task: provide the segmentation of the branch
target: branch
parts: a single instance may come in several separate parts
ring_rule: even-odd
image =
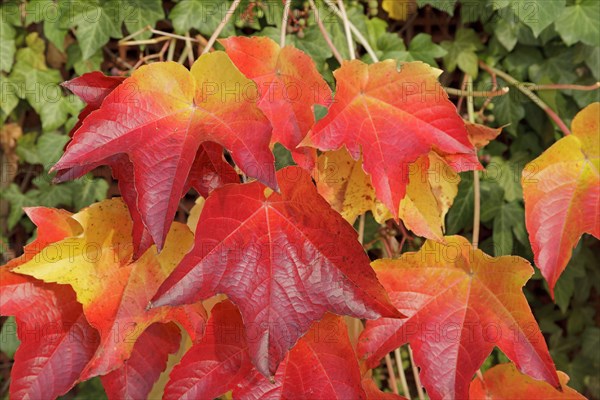
[[[402,359],[401,352],[399,348],[398,348],[394,350],[394,353],[398,370],[402,388],[403,390],[403,396],[404,396],[409,400],[411,400],[411,397],[404,370],[403,365]]]
[[[209,39],[208,42],[203,51],[202,54],[205,54],[209,52],[220,34],[241,2],[241,0],[234,0],[230,7],[227,11],[224,17],[215,30]]]
[[[472,245],[474,249],[478,248],[480,225],[480,190],[479,171],[474,169],[474,182],[473,186],[474,194],[474,206],[473,229]],[[475,119],[473,99],[473,95],[467,95],[467,104],[468,118],[470,123],[475,123]],[[471,76],[467,75],[467,84],[468,88],[472,88],[473,82]]]
[[[370,56],[374,62],[378,62],[379,60],[373,49],[372,49],[367,40],[357,28],[353,24],[349,19],[348,24],[352,33],[358,40],[365,49]],[[339,18],[343,18],[341,12],[335,5],[331,0],[323,0],[330,8]]]
[[[334,56],[341,66],[343,59],[339,51],[335,46],[332,41],[319,15],[319,12],[317,7],[313,0],[309,0],[310,5],[313,10],[314,16],[321,33],[328,46],[331,50]]]
[[[482,61],[479,61],[481,66],[492,71],[503,79],[508,83],[514,86],[533,101],[539,107],[546,112],[549,117],[553,120],[565,135],[570,135],[570,130],[556,113],[544,102],[540,98],[524,85],[513,77],[507,73],[496,68],[489,66]]]
[[[449,95],[458,96],[486,97],[490,98],[492,97],[496,97],[505,95],[510,92],[508,86],[498,90],[486,91],[478,91],[455,89],[457,88],[444,87],[444,89]]]
[[[284,7],[282,20],[282,24],[280,38],[280,46],[281,48],[285,47],[288,22],[288,18],[290,10],[291,0],[284,0]]]
[[[350,22],[348,18],[344,4],[342,0],[337,0],[338,6],[341,13],[341,18],[342,18],[349,51],[349,56],[351,60],[355,59],[356,57],[354,46],[354,43],[350,29]]]
[[[600,88],[600,82],[596,82],[595,84],[587,85],[565,84],[550,84],[538,85],[531,83],[532,84],[526,83],[522,83],[526,88],[532,91],[553,90],[569,90],[586,91],[590,91],[595,90]]]

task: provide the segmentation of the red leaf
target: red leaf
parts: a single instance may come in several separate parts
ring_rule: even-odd
[[[508,363],[494,366],[483,374],[483,380],[477,377],[473,381],[470,386],[469,394],[471,400],[528,400],[533,399],[556,400],[583,400],[586,398],[573,389],[567,386],[569,378],[565,373],[558,371],[562,389],[558,390],[545,382],[533,379],[526,375],[522,374],[515,368],[514,364]]]
[[[179,329],[174,323],[167,324],[153,324],[139,337],[134,346],[131,356],[121,368],[101,377],[102,383],[109,399],[146,399],[160,375],[165,370],[169,354],[176,352],[179,348],[181,337]]]
[[[475,150],[469,141],[465,125],[439,83],[431,67],[421,62],[404,63],[399,71],[394,60],[388,60],[369,65],[356,60],[343,63],[334,73],[337,83],[335,100],[327,115],[316,124],[303,143],[308,146],[314,146],[323,151],[340,149],[344,144],[356,161],[362,150],[364,170],[370,175],[378,197],[398,218],[399,202],[404,198],[409,177],[409,165],[433,149],[439,154],[458,172],[481,167],[477,159]]]
[[[74,215],[72,219],[80,223],[82,234],[66,238],[42,250],[39,255],[14,268],[14,272],[31,276],[49,283],[69,284],[77,295],[77,299],[83,306],[83,312],[89,324],[100,332],[100,347],[81,373],[80,379],[85,380],[98,375],[104,375],[119,368],[132,356],[134,344],[147,328],[157,322],[164,323],[175,321],[185,328],[193,339],[201,336],[204,328],[205,312],[200,304],[171,308],[145,310],[152,295],[189,249],[193,240],[192,234],[185,225],[178,223],[173,224],[163,252],[157,255],[155,249],[148,250],[137,260],[132,262],[131,221],[124,203],[117,198],[94,204]]]
[[[111,92],[126,79],[122,77],[107,76],[98,71],[94,71],[75,78],[69,81],[64,82],[62,86],[68,89],[84,101],[87,105],[80,113],[78,117],[78,121],[69,134],[72,136],[77,129],[82,126],[82,121],[90,114],[99,108],[105,98]]]
[[[368,322],[359,342],[358,353],[366,358],[368,367],[375,367],[384,355],[408,342],[412,347],[416,364],[421,368],[420,375],[422,382],[432,399],[453,398],[467,398],[471,378],[496,345],[524,372],[537,379],[542,379],[558,388],[559,383],[553,363],[544,340],[521,289],[534,271],[526,260],[511,256],[493,258],[478,250],[472,250],[470,243],[460,236],[445,237],[446,244],[427,241],[419,252],[405,254],[398,260],[378,260],[373,264],[379,278],[390,295],[392,302],[409,318],[402,320],[384,318]]]
[[[273,382],[257,371],[250,374],[233,393],[235,399],[281,399],[300,398],[341,400],[352,399],[366,399],[358,362],[348,336],[347,327],[342,318],[331,314],[326,314],[322,320],[314,323],[311,330],[291,349],[286,358],[280,365],[273,378]]]
[[[213,192],[206,202],[198,223],[194,247],[160,288],[153,300],[154,306],[190,303],[223,292],[239,307],[246,326],[256,330],[256,340],[249,343],[252,360],[260,372],[266,375],[274,372],[287,351],[308,328],[313,321],[318,320],[328,311],[362,318],[395,317],[400,315],[392,306],[369,265],[369,260],[358,240],[356,231],[320,197],[308,174],[299,167],[289,167],[279,171],[276,176],[281,186],[281,194],[275,193],[258,182],[242,185],[229,185]]]
[[[271,126],[254,101],[255,84],[240,73],[222,51],[200,56],[190,71],[175,62],[157,63],[141,67],[105,98],[99,110],[89,115],[74,136],[65,153],[53,169],[62,172],[60,179],[79,175],[81,171],[108,162],[114,155],[127,154],[133,166],[137,205],[144,223],[157,246],[161,250],[181,198],[186,188],[191,169],[201,144],[208,141],[216,142],[230,150],[233,159],[246,174],[257,178],[277,190],[274,172],[274,158],[269,149]]]
[[[273,127],[272,143],[278,142],[291,151],[295,161],[301,166],[309,170],[314,167],[316,154],[309,148],[296,149],[315,122],[313,108],[315,104],[326,106],[330,104],[332,96],[331,90],[316,68],[313,60],[308,55],[292,46],[281,47],[269,37],[232,37],[220,41],[233,62],[245,75],[256,83],[260,98],[257,103],[270,121]]]
[[[573,250],[583,233],[590,233],[600,240],[600,103],[596,102],[588,106],[576,115],[572,123],[572,134],[561,139],[525,167],[521,180],[525,205],[526,224],[536,263],[547,281],[552,297],[554,297],[554,286],[570,260]]]
[[[170,380],[165,388],[164,399],[175,399],[186,398],[190,399],[209,398],[216,398],[233,389],[238,382],[250,372],[252,366],[250,360],[242,319],[237,308],[228,300],[216,304],[212,310],[202,341],[190,348],[179,363],[170,374]]]
[[[11,373],[10,398],[53,399],[68,392],[78,381],[79,374],[94,354],[98,345],[97,332],[85,320],[81,306],[76,300],[74,291],[68,286],[45,283],[26,276],[14,274],[9,270],[36,257],[43,248],[81,230],[77,223],[70,219],[70,213],[60,210],[38,207],[26,209],[27,215],[39,226],[37,239],[26,248],[23,256],[0,268],[0,315],[15,315],[18,335],[21,343],[15,354],[15,360]]]

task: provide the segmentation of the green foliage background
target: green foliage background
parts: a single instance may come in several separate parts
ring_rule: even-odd
[[[151,39],[151,31],[138,32],[147,26],[181,35],[208,38],[221,20],[229,1],[197,0],[162,1],[158,0],[11,0],[0,3],[0,120],[2,124],[1,241],[4,261],[18,254],[35,233],[21,207],[39,205],[76,210],[105,197],[114,185],[107,174],[98,173],[62,185],[53,185],[48,170],[59,157],[84,104],[59,86],[60,82],[93,70],[126,75],[141,57],[158,53],[162,44],[143,44],[120,52],[117,40],[137,32],[133,40]],[[415,0],[396,0],[411,7],[407,21],[392,20],[377,1],[347,1],[349,18],[365,36],[380,59],[420,60],[445,70],[441,78],[445,86],[460,87],[464,72],[475,78],[475,90],[491,90],[490,76],[478,67],[479,60],[504,71],[521,82],[540,84],[556,83],[590,85],[600,80],[600,0]],[[524,223],[523,199],[519,179],[522,168],[563,135],[542,110],[513,87],[509,95],[497,97],[478,114],[478,122],[493,126],[505,126],[503,133],[480,154],[486,166],[481,182],[482,210],[481,248],[492,255],[515,254],[534,262]],[[594,238],[584,236],[556,287],[556,304],[552,302],[538,270],[525,289],[558,368],[571,376],[571,386],[592,398],[600,398],[600,271],[596,265],[600,257],[600,245]],[[311,55],[321,73],[332,83],[331,71],[339,66],[309,12],[308,2],[293,1],[294,18],[286,41]],[[282,8],[280,0],[244,1],[221,35],[265,35],[279,41]],[[470,236],[473,212],[472,174],[463,174],[458,196],[447,218],[447,233]],[[578,110],[599,99],[599,91],[561,91],[538,91],[539,95],[568,125]],[[344,58],[349,58],[342,23],[318,0],[327,31]],[[0,365],[10,365],[17,343],[13,320],[2,320]],[[96,398],[104,392],[96,380],[78,386],[67,398]],[[365,242],[375,239],[379,226],[368,220]],[[0,395],[6,394],[9,367],[0,372]],[[291,162],[283,148],[277,148],[278,167]],[[504,360],[501,354],[494,351],[484,368]],[[16,127],[23,131],[12,145],[7,131]],[[403,251],[419,248],[419,237],[408,242]],[[181,43],[170,54],[176,61],[182,53]],[[362,60],[371,62],[371,57],[361,50]],[[482,98],[476,100],[476,110],[484,106]],[[222,12],[205,12],[213,5]],[[509,86],[500,77],[499,87]]]

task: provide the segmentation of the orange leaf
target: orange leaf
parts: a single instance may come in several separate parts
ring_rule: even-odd
[[[535,258],[535,263],[547,280],[552,296],[554,287],[572,255],[572,251],[583,233],[589,233],[600,239],[600,103],[593,103],[577,114],[572,123],[572,134],[561,139],[525,167],[521,180],[525,205],[526,225]]]

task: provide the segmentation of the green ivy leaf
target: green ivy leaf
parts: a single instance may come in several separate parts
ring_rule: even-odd
[[[579,41],[591,46],[600,46],[600,2],[596,0],[583,0],[571,6],[565,8],[560,17],[556,20],[555,25],[556,29],[565,43],[569,46]]]
[[[494,7],[498,10],[509,8],[505,13],[501,12],[500,15],[505,18],[511,18],[513,13],[522,22],[531,29],[536,39],[543,30],[549,26],[563,15],[565,7],[565,0],[513,0],[507,1],[495,2]]]
[[[6,188],[0,189],[0,193],[2,198],[8,201],[10,205],[10,209],[7,220],[7,226],[9,230],[12,230],[22,217],[24,214],[23,207],[36,206],[40,204],[37,201],[37,191],[33,190],[28,191],[26,194],[21,193],[20,189],[16,184],[12,183]]]
[[[123,9],[123,17],[127,32],[134,33],[148,26],[155,27],[157,21],[164,19],[165,16],[163,8],[162,0],[126,0],[121,2]],[[138,36],[141,39],[145,39],[150,37],[152,33],[148,31]]]
[[[15,41],[12,39],[7,39],[3,36],[0,36],[0,54],[2,55],[0,58],[0,71],[10,72],[14,61],[14,57],[16,50]]]
[[[121,27],[124,17],[122,9],[123,7],[119,1],[111,0],[89,0],[86,2],[67,2],[63,3],[62,18],[62,23],[70,28],[76,27],[75,35],[81,48],[83,59],[87,59],[91,57],[108,42],[110,38],[122,38]]]
[[[478,59],[476,51],[483,49],[483,47],[478,36],[474,30],[470,29],[459,29],[456,34],[455,41],[442,41],[441,46],[448,52],[444,58],[444,63],[449,72],[454,71],[457,67],[474,78],[476,78],[478,73]]]
[[[96,71],[100,70],[101,64],[103,61],[103,55],[100,50],[96,52],[93,56],[87,59],[83,59],[83,58],[80,46],[76,42],[67,48],[67,64],[66,66],[68,69],[73,68],[77,75],[82,75],[89,72]]]
[[[169,15],[176,33],[180,34],[184,34],[194,28],[204,35],[211,35],[223,18],[230,5],[230,1],[217,2],[210,0],[182,0],[172,9]],[[235,34],[235,30],[232,17],[229,22],[225,27],[219,36],[223,37],[230,36]]]
[[[493,228],[493,232],[494,252],[495,256],[500,256],[513,254],[515,230],[519,225],[523,225],[525,224],[523,207],[517,202],[503,203],[494,219]]]
[[[444,12],[452,16],[454,15],[454,11],[457,0],[417,0],[418,7],[423,7],[426,5],[431,5],[432,7]]]
[[[20,341],[17,336],[17,327],[15,318],[11,316],[4,322],[0,331],[0,352],[4,353],[8,358],[13,359],[16,351],[20,344]]]
[[[437,68],[438,65],[435,59],[444,57],[448,52],[443,47],[433,43],[431,35],[423,33],[418,33],[411,41],[409,45],[409,51],[412,57],[416,60],[422,61]]]
[[[105,199],[109,188],[108,184],[104,179],[94,178],[93,180],[90,174],[69,183],[69,187],[73,201],[73,205],[75,209],[81,209],[90,205],[95,202]]]

